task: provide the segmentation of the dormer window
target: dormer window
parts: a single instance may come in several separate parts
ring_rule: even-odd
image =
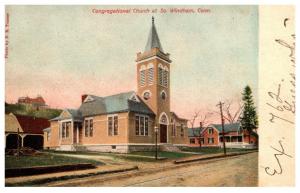
[[[93,100],[95,99],[91,96],[89,95],[85,98],[84,103],[89,102],[95,101]]]

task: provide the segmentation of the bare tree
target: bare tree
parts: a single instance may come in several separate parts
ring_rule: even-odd
[[[223,107],[223,118],[229,123],[234,123],[238,121],[242,113],[243,109],[243,104],[241,100],[238,101],[234,103],[233,100],[227,100],[229,99],[225,100]],[[216,111],[213,112],[220,114],[220,112]],[[232,107],[235,105],[237,107]]]
[[[202,147],[201,140],[202,136],[202,132],[205,127],[208,126],[209,122],[209,119],[213,113],[209,112],[207,112],[203,114],[199,113],[202,111],[195,111],[191,119],[189,120],[193,134],[193,136],[197,138],[198,139],[200,150]],[[196,125],[197,121],[199,121],[199,127],[198,132]]]

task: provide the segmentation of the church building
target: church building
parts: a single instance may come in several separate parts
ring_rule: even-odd
[[[170,111],[170,83],[171,63],[170,54],[166,53],[162,48],[154,22],[154,18],[152,18],[152,24],[146,46],[144,52],[137,53],[136,62],[137,84],[137,92],[133,91],[107,96],[81,95],[82,103],[79,109],[65,109],[60,115],[50,121],[51,127],[44,130],[44,148],[49,149],[61,150],[84,151],[118,152],[125,153],[133,151],[141,151],[154,150],[157,139],[159,147],[166,150],[174,148],[178,146],[186,146],[188,142],[187,120],[179,117],[175,113]]]

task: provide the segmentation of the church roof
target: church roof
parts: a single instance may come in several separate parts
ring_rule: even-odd
[[[146,46],[144,52],[149,51],[153,48],[159,48],[160,51],[163,52],[163,49],[160,42],[156,29],[154,22],[154,17],[152,17],[152,24],[149,34]]]
[[[154,115],[154,114],[151,110],[143,101],[139,99],[138,101],[132,99],[132,96],[136,96],[134,91],[129,91],[131,92],[122,93],[114,95],[104,97],[100,97],[91,95],[92,100],[87,102],[83,102],[79,109],[78,109],[82,115],[83,117],[102,114],[107,114],[123,112],[129,112],[127,111],[146,114],[150,115]]]

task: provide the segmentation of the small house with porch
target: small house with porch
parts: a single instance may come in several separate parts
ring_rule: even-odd
[[[201,142],[201,146],[206,147],[222,147],[223,145],[223,138],[222,125],[220,124],[212,124],[207,127],[203,128],[189,128],[188,135],[189,133],[189,146],[200,146],[200,142]],[[227,147],[236,148],[248,147],[253,146],[257,146],[258,144],[258,136],[256,132],[252,132],[250,136],[250,144],[249,141],[249,134],[247,130],[242,129],[241,125],[238,121],[237,123],[225,124],[224,125],[224,137],[226,144]]]

